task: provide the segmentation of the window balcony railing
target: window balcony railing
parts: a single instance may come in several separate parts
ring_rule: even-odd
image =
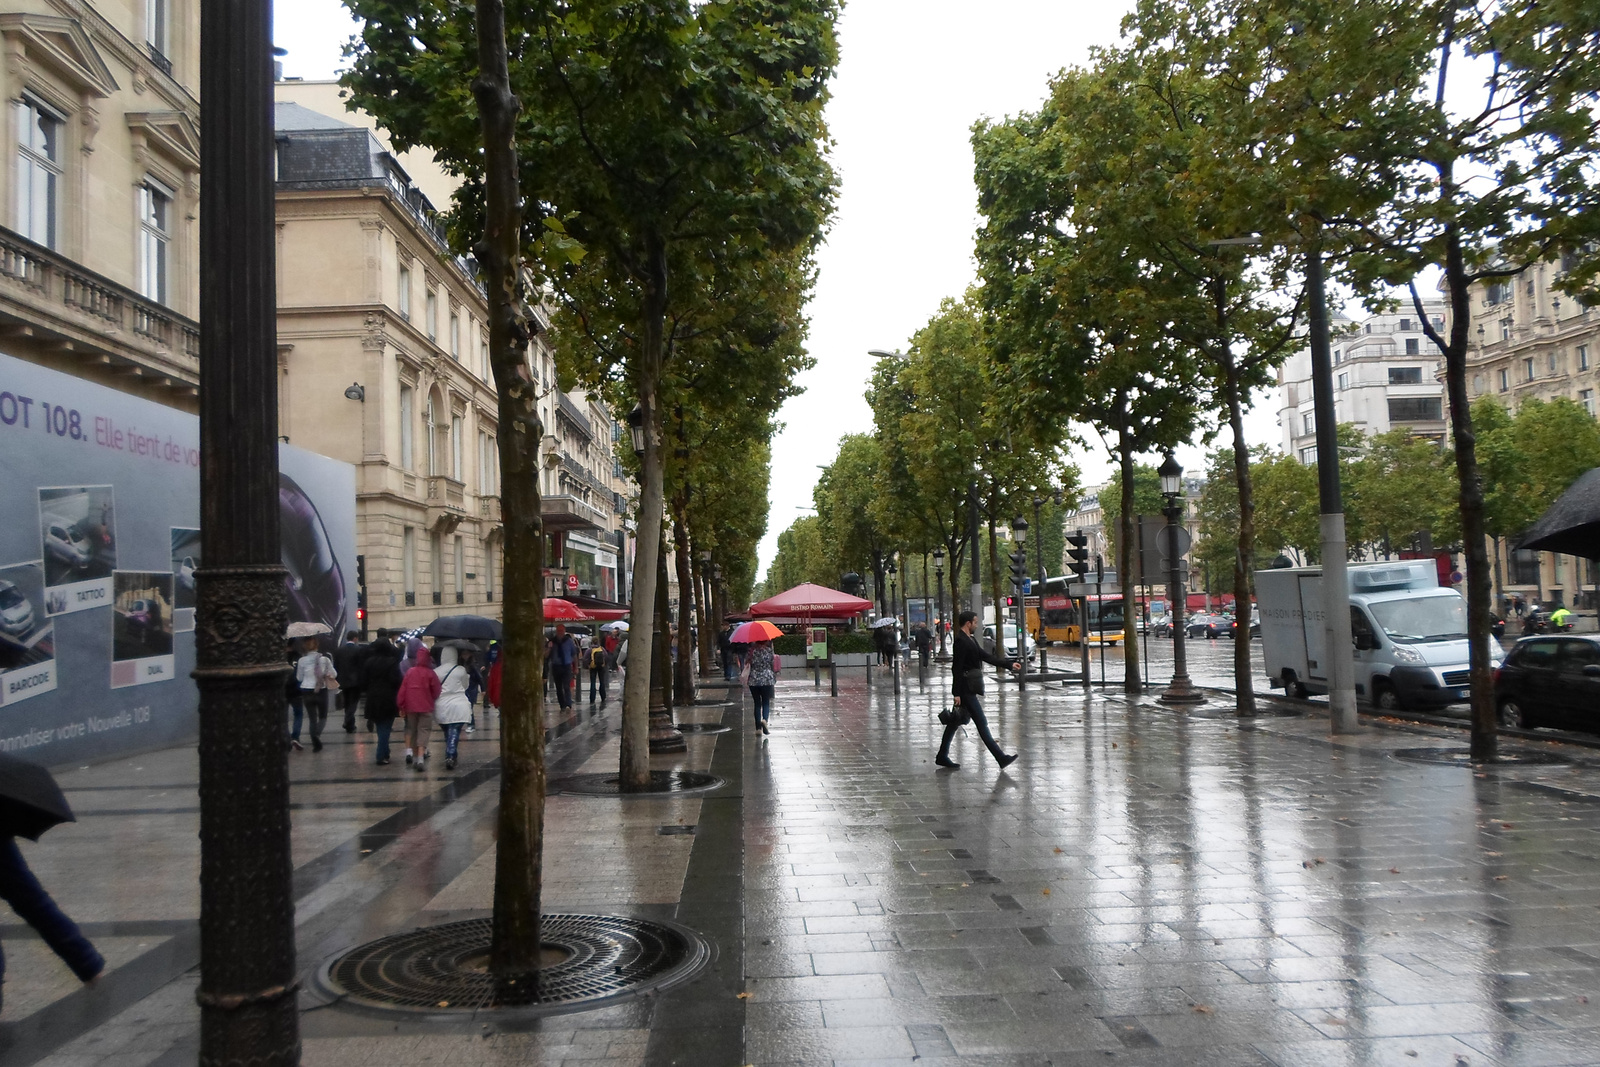
[[[82,267],[71,260],[8,229],[0,228],[0,299],[8,292],[35,308],[44,303],[62,322],[39,324],[69,336],[82,332],[81,340],[133,361],[143,355],[173,363],[194,376],[198,376],[199,324],[148,298]],[[168,374],[179,368],[159,367]]]

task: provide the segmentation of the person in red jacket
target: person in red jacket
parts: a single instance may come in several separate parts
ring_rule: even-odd
[[[406,674],[399,691],[397,701],[398,709],[405,718],[406,762],[420,772],[424,770],[427,755],[426,742],[431,726],[436,701],[441,691],[441,682],[435,672],[431,655],[424,650],[417,654],[416,661]]]

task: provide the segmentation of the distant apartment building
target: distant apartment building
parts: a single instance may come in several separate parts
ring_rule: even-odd
[[[1354,320],[1339,314],[1331,315],[1333,392],[1337,422],[1353,424],[1370,436],[1403,427],[1418,436],[1442,440],[1446,431],[1444,389],[1438,375],[1438,351],[1424,333],[1422,318],[1409,309]],[[1279,421],[1284,451],[1307,465],[1317,462],[1316,432],[1310,354],[1309,346],[1294,353],[1279,371]],[[1423,311],[1435,329],[1443,330],[1448,309],[1442,300],[1425,301]]]
[[[1470,323],[1467,368],[1469,398],[1494,396],[1513,411],[1527,398],[1569,397],[1596,417],[1600,374],[1600,306],[1593,307],[1554,288],[1564,269],[1560,259],[1532,265],[1513,277],[1474,285],[1469,294]],[[1496,603],[1515,596],[1528,603],[1547,602],[1596,607],[1597,572],[1593,562],[1572,557],[1512,549],[1511,544],[1490,542],[1495,556]]]
[[[410,628],[445,612],[498,615],[503,550],[496,394],[489,362],[486,298],[473,263],[451,255],[433,203],[365,115],[345,111],[336,83],[279,81],[276,113],[280,402],[280,434],[292,443],[353,464],[357,467],[357,546],[365,561],[369,627]],[[543,523],[548,535],[544,592],[614,601],[623,597],[628,539],[622,523],[631,491],[615,459],[616,425],[604,405],[584,395],[560,391],[543,309],[534,309],[542,328],[529,351],[529,375],[540,387]],[[411,166],[436,170],[430,160],[412,155]],[[439,192],[449,188],[435,172],[429,182]]]
[[[0,14],[0,38],[6,55],[0,71],[7,106],[4,133],[10,161],[0,169],[0,329],[8,355],[194,413],[198,406],[199,8],[148,0],[108,0],[98,3],[35,0]]]

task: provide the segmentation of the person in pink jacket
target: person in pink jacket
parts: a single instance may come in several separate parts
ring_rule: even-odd
[[[441,691],[440,680],[434,669],[431,655],[424,650],[417,653],[415,662],[405,675],[397,697],[398,709],[405,718],[406,762],[419,772],[423,772],[427,755],[426,742],[431,726],[436,703]]]

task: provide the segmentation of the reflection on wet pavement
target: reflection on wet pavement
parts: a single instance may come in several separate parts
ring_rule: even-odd
[[[948,676],[911,669],[896,699],[884,674],[841,673],[838,697],[807,679],[780,683],[770,738],[753,732],[740,705],[689,707],[692,718],[734,726],[732,732],[690,736],[688,752],[655,766],[712,771],[730,783],[710,793],[650,799],[550,796],[547,816],[546,907],[676,919],[717,939],[719,959],[703,978],[670,994],[525,1024],[390,1022],[306,999],[304,1063],[665,1063],[1270,1064],[1575,1064],[1600,1062],[1600,757],[1546,742],[1567,764],[1480,769],[1397,760],[1398,749],[1462,744],[1459,732],[1389,726],[1333,740],[1320,716],[1277,716],[1242,722],[1217,705],[1185,714],[1115,691],[990,686],[986,706],[1002,747],[1022,758],[1001,773],[969,729],[954,745],[959,771],[933,767]],[[10,977],[0,1031],[0,1063],[133,1067],[194,1061],[194,754],[184,748],[61,775],[83,820],[25,848],[40,875],[107,951],[115,969],[98,988],[82,990],[9,912],[0,912]],[[296,893],[302,963],[309,969],[344,947],[421,924],[484,914],[492,902],[497,732],[480,728],[454,775],[372,767],[369,735],[339,735],[322,755],[294,755]],[[578,713],[549,749],[554,774],[615,768],[615,707]],[[1197,681],[1227,682],[1230,648],[1190,646]]]

